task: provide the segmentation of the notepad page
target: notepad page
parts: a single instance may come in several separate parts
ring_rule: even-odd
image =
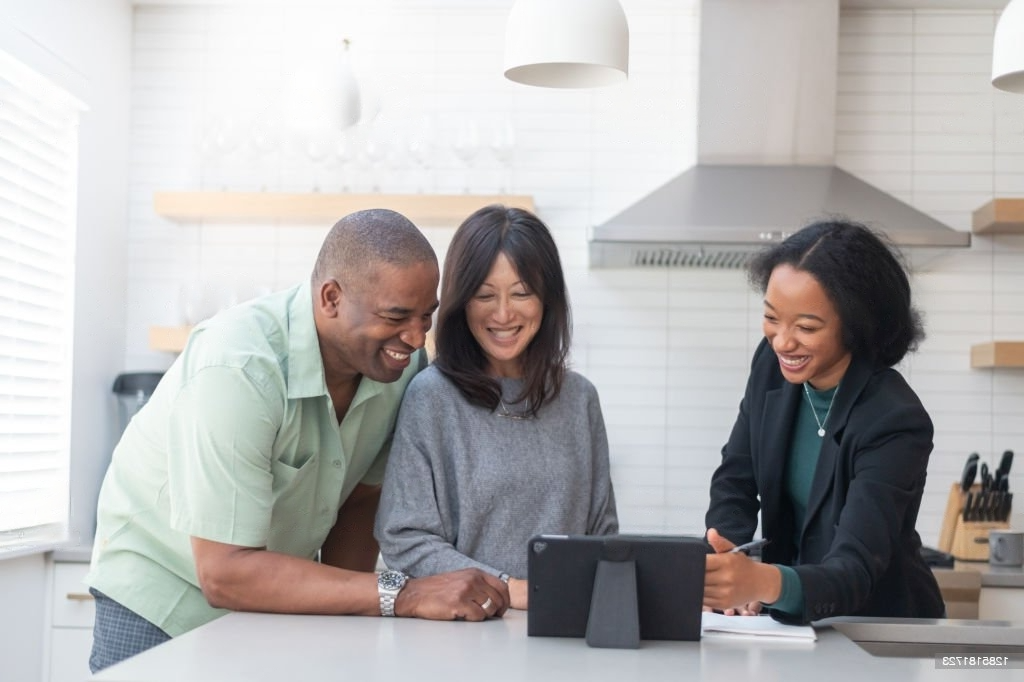
[[[816,641],[816,634],[813,627],[805,625],[791,625],[782,623],[766,615],[756,616],[729,616],[712,612],[702,612],[702,634],[719,634],[792,639],[808,641]]]

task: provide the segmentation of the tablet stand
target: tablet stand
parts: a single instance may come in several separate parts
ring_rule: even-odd
[[[639,617],[635,561],[613,561],[601,559],[597,566],[586,633],[587,644],[592,647],[607,648],[640,648]]]

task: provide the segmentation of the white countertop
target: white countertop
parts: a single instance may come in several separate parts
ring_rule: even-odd
[[[113,682],[279,682],[293,680],[383,680],[408,682],[478,678],[491,682],[512,680],[534,682],[574,679],[622,682],[630,680],[701,680],[728,682],[746,679],[793,682],[864,682],[964,681],[977,679],[978,670],[938,670],[933,658],[873,657],[837,631],[822,627],[814,643],[750,641],[705,638],[700,642],[643,642],[639,650],[590,649],[582,639],[534,638],[526,636],[527,614],[512,610],[503,618],[482,623],[430,621],[349,616],[292,616],[235,612],[99,673],[90,680]],[[985,671],[985,682],[1022,679],[1020,668]]]
[[[980,573],[981,587],[997,587],[1024,588],[1024,567],[994,566],[986,562],[972,562],[956,561],[953,570],[963,572],[972,571]]]

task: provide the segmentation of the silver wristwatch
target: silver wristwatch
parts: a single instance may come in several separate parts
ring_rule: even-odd
[[[399,593],[404,587],[408,579],[407,575],[401,572],[393,570],[386,570],[378,573],[378,590],[381,616],[395,616],[395,602]]]

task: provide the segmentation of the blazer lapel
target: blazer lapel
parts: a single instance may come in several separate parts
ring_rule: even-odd
[[[785,495],[784,477],[791,439],[791,428],[795,418],[798,394],[795,386],[787,382],[783,381],[781,386],[766,392],[763,416],[762,438],[759,446],[761,450],[758,457],[759,481],[758,487],[761,492],[763,512],[763,518],[779,518],[781,502]]]
[[[871,366],[853,359],[849,367],[841,380],[829,420],[828,431],[823,439],[808,502],[807,513],[802,535],[810,525],[831,493],[835,470],[839,460],[840,450],[844,430],[848,422],[851,411],[857,399],[873,373]]]

